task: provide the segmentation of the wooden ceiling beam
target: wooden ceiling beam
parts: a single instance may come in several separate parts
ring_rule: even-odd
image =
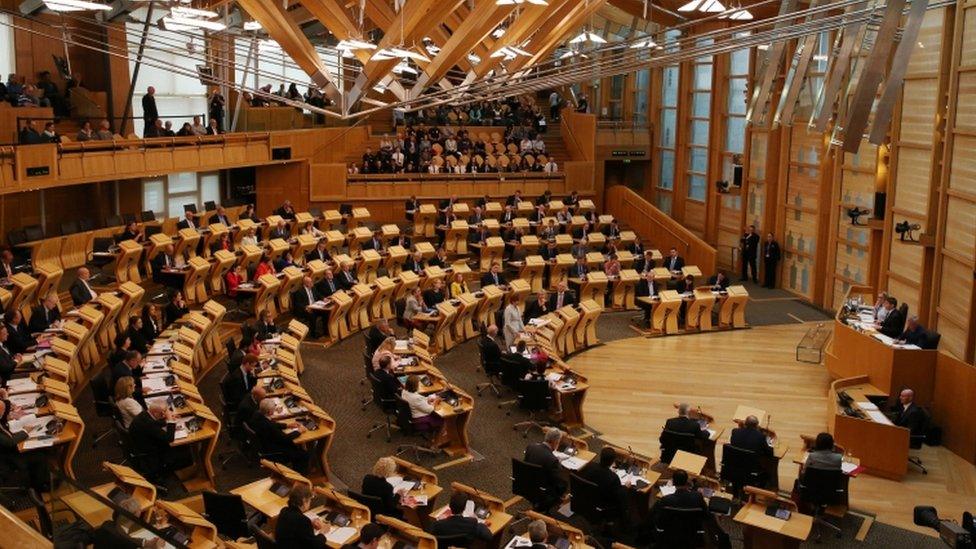
[[[507,69],[511,72],[516,72],[533,65],[543,59],[556,47],[565,41],[567,34],[576,30],[594,13],[603,6],[606,0],[596,0],[586,4],[577,4],[572,14],[558,23],[553,30],[545,34],[535,33],[541,37],[541,42],[533,42],[532,47],[536,52],[532,57],[518,57]]]
[[[554,0],[549,6],[531,5],[524,8],[502,36],[496,40],[486,55],[481,57],[481,62],[474,67],[472,79],[483,77],[492,69],[498,66],[502,59],[501,57],[492,58],[491,55],[507,46],[520,44],[538,28],[547,17],[557,18],[564,15],[577,0]]]

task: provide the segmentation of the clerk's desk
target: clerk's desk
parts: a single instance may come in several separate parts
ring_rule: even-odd
[[[907,472],[910,431],[906,428],[896,426],[886,419],[874,420],[869,417],[867,408],[872,404],[884,403],[889,394],[870,384],[867,375],[833,381],[828,394],[828,428],[837,443],[859,459],[866,472],[873,475],[896,480],[903,478]],[[839,400],[839,395],[842,391],[852,399],[850,408],[862,417],[852,417],[846,413]]]
[[[734,517],[734,521],[743,525],[743,544],[746,549],[798,548],[801,542],[808,538],[813,525],[813,517],[797,512],[795,503],[788,499],[777,497],[776,493],[747,486],[743,489],[749,498]],[[787,521],[766,515],[765,511],[768,505],[773,503],[791,510],[792,514]]]
[[[841,308],[834,320],[833,338],[826,351],[825,366],[833,379],[846,378],[863,375],[868,377],[871,384],[887,394],[894,395],[907,386],[914,391],[916,404],[927,407],[932,403],[935,383],[935,375],[938,351],[900,348],[887,344],[875,337],[875,332],[868,330],[861,332],[849,323],[854,319]],[[862,296],[866,303],[873,303],[876,294],[873,288],[865,286],[852,286],[842,303],[853,297]]]

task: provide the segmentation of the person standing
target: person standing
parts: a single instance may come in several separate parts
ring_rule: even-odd
[[[550,114],[550,119],[554,121],[559,121],[560,108],[562,100],[557,90],[553,90],[549,96]]]
[[[219,91],[215,89],[209,100],[209,118],[216,121],[217,130],[220,134],[224,132],[224,110],[225,100],[223,96]]]
[[[764,282],[763,286],[770,289],[775,288],[776,281],[777,265],[781,257],[780,247],[774,238],[773,233],[767,233],[762,252],[764,264]]]
[[[750,269],[753,282],[758,283],[757,253],[760,241],[758,234],[756,234],[754,225],[749,225],[746,231],[740,239],[740,250],[742,254],[742,267],[741,280],[746,282],[750,277]]]
[[[154,126],[156,121],[159,117],[158,111],[155,99],[155,89],[152,85],[147,88],[147,93],[142,98],[144,128],[148,129]]]

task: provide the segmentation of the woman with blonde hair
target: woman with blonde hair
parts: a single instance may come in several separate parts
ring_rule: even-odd
[[[402,518],[402,513],[399,507],[401,503],[401,498],[404,492],[395,493],[393,487],[387,479],[395,475],[397,466],[395,460],[391,457],[386,456],[378,459],[374,465],[371,472],[365,475],[362,482],[362,494],[366,496],[372,496],[382,501],[382,510],[378,513],[397,518]]]
[[[380,361],[384,355],[390,357],[391,363],[395,364],[397,359],[397,358],[393,351],[395,347],[396,341],[395,337],[390,336],[384,339],[374,352],[372,356],[372,366],[373,370],[378,370],[380,367]]]
[[[468,288],[462,273],[455,273],[452,281],[450,285],[450,298],[457,299],[461,295],[468,292]]]
[[[129,376],[125,376],[117,379],[114,390],[114,396],[115,404],[120,413],[121,419],[124,427],[128,428],[133,419],[143,411],[143,407],[133,396],[135,389],[135,381],[133,377]]]

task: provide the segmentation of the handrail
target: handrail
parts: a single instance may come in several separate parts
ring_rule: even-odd
[[[663,251],[669,247],[676,247],[684,257],[686,265],[697,265],[703,273],[711,273],[715,271],[717,260],[717,250],[676,221],[625,186],[616,185],[607,189],[605,193],[605,210],[634,230],[645,239],[650,239],[653,246]]]
[[[126,138],[107,140],[73,141],[57,144],[60,153],[124,150],[128,150],[134,147],[143,148],[154,148],[171,146],[220,144],[241,141],[265,141],[270,139],[270,132],[239,132],[214,135],[204,135],[148,138]]]
[[[448,173],[431,174],[427,173],[377,174],[348,174],[347,183],[361,182],[365,183],[376,182],[396,182],[456,180],[498,180],[517,179],[521,180],[530,179],[562,179],[566,176],[564,172],[493,172],[489,173],[466,173],[462,174]]]

